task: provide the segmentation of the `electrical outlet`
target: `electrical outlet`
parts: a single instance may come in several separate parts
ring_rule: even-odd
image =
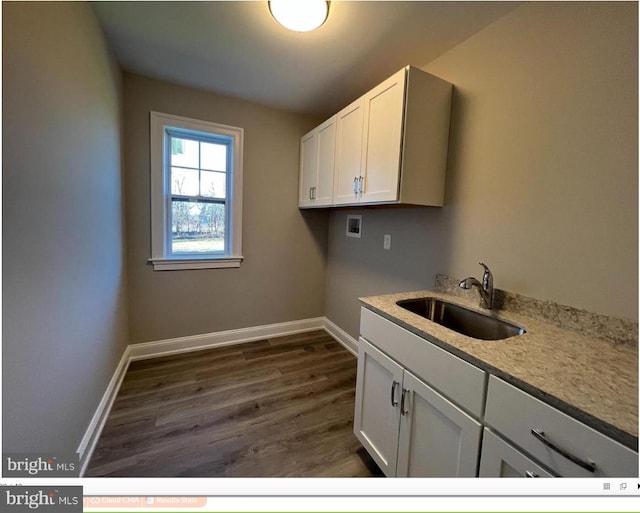
[[[384,237],[383,248],[386,250],[390,250],[391,248],[391,234],[385,234]]]

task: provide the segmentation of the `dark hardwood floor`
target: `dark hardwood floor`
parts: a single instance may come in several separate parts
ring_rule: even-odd
[[[352,433],[355,388],[356,358],[322,330],[238,345],[132,362],[126,374],[86,472],[86,477],[108,476],[113,477],[350,477],[380,475],[380,472]]]

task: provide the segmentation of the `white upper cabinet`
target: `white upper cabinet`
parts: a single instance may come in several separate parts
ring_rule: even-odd
[[[314,191],[314,200],[315,206],[324,206],[331,205],[333,201],[333,197],[336,137],[336,117],[334,116],[321,125],[316,129],[318,142],[317,143],[318,164],[317,167],[316,188]]]
[[[335,117],[335,165],[333,175],[333,197],[331,202],[318,201],[319,196],[306,174],[304,154],[311,149],[306,134],[301,141],[300,207],[367,204],[373,205],[396,204],[434,206],[443,206],[452,90],[451,84],[409,65],[340,111]],[[330,165],[323,170],[316,169],[316,176],[328,178]]]
[[[311,206],[312,202],[313,187],[315,183],[317,172],[317,137],[314,130],[310,132],[301,138],[300,170],[299,189],[299,207],[306,207]]]
[[[360,98],[342,110],[337,115],[336,160],[334,186],[334,204],[350,204],[358,201],[360,182],[359,182],[362,172],[362,153],[364,106],[364,99]]]
[[[398,192],[401,163],[401,150],[403,126],[403,107],[406,71],[403,69],[368,93],[364,97],[364,107],[363,168],[361,190],[359,198],[359,202],[395,202],[398,198]]]
[[[334,116],[301,138],[300,170],[299,207],[304,208],[326,206],[331,205],[333,201],[333,185],[335,160],[336,116]]]

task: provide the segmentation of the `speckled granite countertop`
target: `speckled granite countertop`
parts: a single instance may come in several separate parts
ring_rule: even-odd
[[[497,376],[631,448],[638,451],[638,346],[616,343],[559,328],[543,321],[510,312],[481,310],[476,303],[437,291],[418,291],[405,293],[360,298],[362,305],[373,311],[486,371]],[[507,339],[494,341],[483,341],[471,338],[448,329],[396,305],[396,301],[428,296],[439,298],[517,324],[526,330],[525,334]]]

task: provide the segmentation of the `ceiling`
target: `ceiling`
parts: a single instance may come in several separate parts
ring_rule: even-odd
[[[131,72],[254,101],[282,109],[321,116],[329,116],[407,64],[423,66],[516,7],[520,2],[331,1],[328,21],[316,31],[305,33],[292,32],[279,25],[270,15],[266,1],[152,2],[119,2],[105,1],[91,3],[122,68]]]

